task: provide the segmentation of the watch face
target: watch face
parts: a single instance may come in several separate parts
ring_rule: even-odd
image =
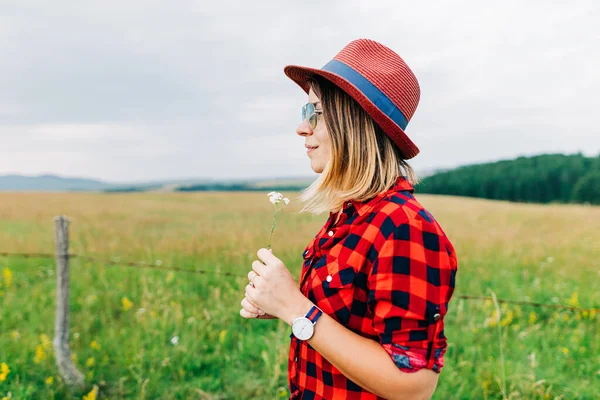
[[[313,334],[314,330],[314,326],[312,322],[308,319],[304,317],[300,317],[293,321],[292,328],[293,333],[298,339],[303,340],[307,340],[311,338]]]

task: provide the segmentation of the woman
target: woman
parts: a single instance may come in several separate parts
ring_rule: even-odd
[[[407,161],[420,151],[404,131],[418,104],[420,93],[418,82],[406,63],[394,51],[374,41],[361,39],[350,43],[321,69],[287,65],[284,72],[308,93],[308,102],[302,109],[303,120],[295,132],[304,138],[312,169],[321,176],[300,196],[305,203],[303,210],[315,213],[329,212],[329,219],[305,249],[299,288],[284,264],[270,250],[260,249],[250,271],[240,314],[246,318],[280,318],[292,326],[288,373],[291,399],[429,399],[435,390],[445,351],[444,318],[454,287],[457,259],[453,246],[436,220],[413,196],[413,186],[418,180]]]

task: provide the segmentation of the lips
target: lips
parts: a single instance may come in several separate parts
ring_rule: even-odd
[[[318,146],[314,146],[306,145],[304,146],[308,149],[314,149],[318,148]]]

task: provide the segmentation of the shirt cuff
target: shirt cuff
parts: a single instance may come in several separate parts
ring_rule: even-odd
[[[427,366],[427,349],[403,346],[393,343],[391,344],[384,344],[383,346],[399,369],[403,372],[415,372]],[[434,372],[439,373],[444,364],[444,356],[446,349],[445,347],[434,349],[434,363],[432,369]]]

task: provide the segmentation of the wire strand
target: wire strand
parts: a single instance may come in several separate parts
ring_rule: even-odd
[[[243,275],[226,271],[222,271],[210,270],[212,271],[185,268],[174,266],[164,266],[142,262],[138,262],[114,260],[108,260],[95,257],[73,254],[69,254],[68,257],[111,265],[115,265],[143,269],[152,269],[159,270],[201,274],[210,274],[210,273],[239,278],[247,278],[247,275]],[[582,308],[559,304],[553,304],[525,301],[495,299],[499,303],[523,305],[541,308],[555,308],[568,310],[576,312],[600,312],[600,308]],[[0,256],[12,257],[35,258],[55,258],[55,254],[45,253],[20,253],[0,252]],[[488,296],[462,295],[455,295],[456,298],[468,300],[486,300],[493,301],[492,297]]]

